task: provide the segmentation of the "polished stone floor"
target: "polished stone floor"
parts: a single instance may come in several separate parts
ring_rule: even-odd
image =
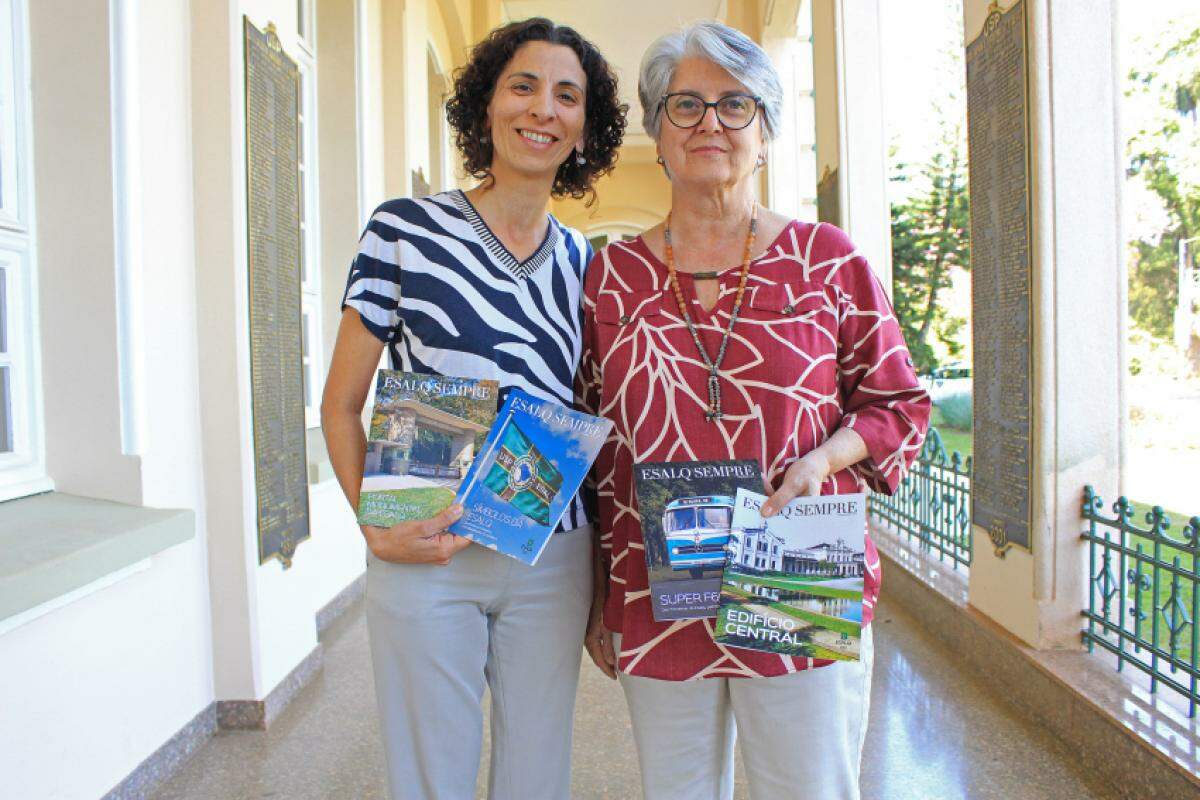
[[[1016,714],[977,677],[963,672],[951,651],[923,631],[919,623],[885,599],[877,616],[875,672],[862,781],[865,800],[1067,800],[1116,797],[1072,761],[1047,734]],[[321,798],[382,798],[386,796],[362,604],[358,603],[325,634],[325,670],[292,704],[268,732],[227,732],[216,735],[155,798],[161,800],[267,798],[302,800]],[[583,669],[575,726],[573,797],[580,799],[636,800],[640,793],[627,713],[620,690],[587,662]],[[738,781],[738,798],[748,797],[743,781]]]

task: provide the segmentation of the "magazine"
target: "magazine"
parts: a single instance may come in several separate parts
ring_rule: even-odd
[[[724,572],[715,639],[721,644],[785,655],[838,660],[858,660],[860,652],[867,496],[863,493],[795,498],[775,516],[764,521],[759,511],[767,496],[753,492],[738,490],[727,562]]]
[[[499,393],[498,382],[381,369],[378,373],[358,510],[358,523],[388,528],[402,521],[432,517],[450,505],[469,468],[484,442],[496,415]]]
[[[612,422],[533,397],[518,389],[511,390],[476,460],[472,465],[456,497],[464,507],[463,516],[448,530],[530,565],[534,564],[572,501],[612,427]]]
[[[653,616],[659,621],[715,616],[717,612],[727,543],[729,539],[736,493],[739,489],[762,490],[763,484],[759,463],[755,460],[634,464],[634,473]]]

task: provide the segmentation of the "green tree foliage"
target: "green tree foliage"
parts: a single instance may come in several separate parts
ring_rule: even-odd
[[[934,79],[930,86],[931,105],[924,109],[914,109],[912,122],[896,120],[898,125],[913,126],[931,132],[917,141],[909,137],[904,161],[894,147],[891,154],[891,224],[893,255],[893,298],[895,309],[918,373],[927,373],[938,365],[940,356],[961,357],[968,344],[965,340],[966,319],[947,307],[947,295],[956,271],[970,269],[965,72],[961,22],[962,2],[947,0],[943,18],[931,21],[930,35],[940,41]],[[904,73],[906,66],[897,62],[894,69]]]
[[[964,121],[946,119],[942,127],[939,147],[919,170],[916,177],[922,187],[891,207],[891,224],[893,255],[893,292],[895,309],[918,372],[927,373],[938,365],[937,351],[932,344],[934,338],[942,344],[942,349],[951,356],[959,355],[963,350],[962,333],[966,320],[949,312],[944,305],[944,292],[951,287],[954,268],[969,269],[969,202]],[[908,183],[914,178],[904,164],[898,164],[893,173],[893,183]]]
[[[1128,176],[1140,178],[1143,186],[1160,201],[1165,215],[1154,224],[1139,227],[1130,240],[1129,304],[1134,323],[1157,337],[1171,338],[1178,293],[1178,255],[1180,242],[1200,235],[1200,126],[1197,119],[1200,102],[1200,28],[1193,28],[1175,38],[1148,48],[1128,74],[1125,93],[1129,101]]]

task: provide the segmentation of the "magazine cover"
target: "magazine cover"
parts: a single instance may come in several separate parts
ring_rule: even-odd
[[[634,464],[634,474],[654,619],[660,621],[714,616],[717,611],[736,494],[740,487],[758,492],[764,485],[757,460],[727,461]]]
[[[759,511],[767,496],[739,489],[733,516],[733,527],[723,579],[715,639],[722,644],[778,654],[837,660],[858,660],[860,651],[866,516],[866,494],[797,497],[772,518],[764,521]]]
[[[465,513],[449,530],[530,565],[535,563],[579,488],[611,429],[612,422],[530,396],[519,389],[511,390],[479,454],[457,494]]]
[[[469,468],[486,439],[487,433],[495,418],[499,394],[498,382],[387,370],[378,371],[358,512],[358,523],[387,528],[403,520],[430,518],[450,505]]]

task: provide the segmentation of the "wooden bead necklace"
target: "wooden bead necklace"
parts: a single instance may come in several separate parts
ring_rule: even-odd
[[[709,410],[705,412],[705,420],[713,422],[723,417],[719,376],[719,368],[726,352],[730,336],[738,318],[742,304],[751,261],[751,254],[756,232],[758,207],[756,203],[752,211],[745,245],[740,276],[733,308],[728,326],[723,333],[720,346],[715,360],[709,357],[691,317],[677,275],[674,260],[671,231],[671,214],[667,215],[664,232],[665,258],[670,282],[682,316],[700,355],[709,372],[707,383],[709,402]],[[718,303],[720,297],[718,288]]]

